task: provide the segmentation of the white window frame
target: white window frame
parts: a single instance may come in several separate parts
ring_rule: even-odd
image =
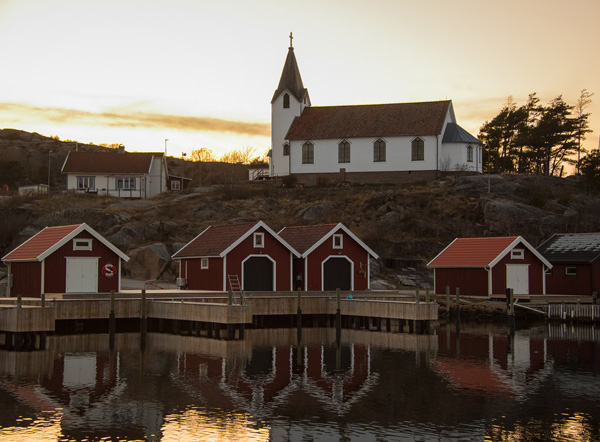
[[[171,183],[171,190],[177,191],[181,190],[181,182],[178,180],[172,180]]]
[[[473,152],[474,150],[472,145],[468,145],[467,148],[467,162],[473,162],[473,157],[474,153]]]
[[[264,248],[264,233],[262,232],[256,232],[258,233],[254,233],[254,238],[253,236],[254,242],[254,247],[257,248]]]
[[[333,249],[343,249],[343,235],[341,234],[334,234],[333,237]]]
[[[209,267],[209,259],[207,258],[201,258],[201,269],[208,269]]]
[[[92,251],[92,239],[90,238],[74,238],[73,241],[73,250],[76,251]]]
[[[95,188],[95,176],[77,176],[77,189],[83,190],[86,189],[90,189],[94,190]]]
[[[123,190],[136,190],[136,181],[135,177],[127,176],[123,176],[121,177],[117,177],[116,180],[116,189]]]
[[[568,276],[577,276],[577,267],[575,266],[568,266],[566,267],[565,268],[565,275]]]
[[[518,259],[523,260],[524,258],[524,249],[514,249],[512,250],[511,251],[511,259]]]

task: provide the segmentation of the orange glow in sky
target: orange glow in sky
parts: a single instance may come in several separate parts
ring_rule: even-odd
[[[528,94],[536,92],[544,105],[560,94],[573,106],[583,88],[593,93],[590,124],[593,131],[583,145],[588,149],[597,148],[600,127],[600,63],[597,48],[600,38],[600,2],[596,0],[508,0],[495,2],[470,0],[424,0],[419,2],[380,0],[307,0],[298,4],[273,0],[242,1],[166,0],[0,0],[0,43],[3,65],[0,75],[0,128],[15,128],[84,142],[124,144],[130,151],[162,151],[168,138],[168,154],[178,156],[200,147],[208,147],[218,154],[252,145],[260,154],[270,147],[270,100],[277,86],[289,44],[288,34],[293,31],[296,57],[313,105],[364,104],[452,99],[458,123],[476,137],[482,124],[496,115],[511,94],[518,105],[526,103]]]

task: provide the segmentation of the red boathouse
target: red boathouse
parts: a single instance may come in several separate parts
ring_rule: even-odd
[[[461,295],[476,296],[489,296],[497,294],[505,294],[507,288],[512,288],[515,294],[546,294],[545,279],[545,270],[553,268],[551,264],[523,238],[519,236],[510,237],[457,238],[430,262],[426,265],[434,270],[435,294],[444,294],[448,285],[450,289],[450,293],[454,295],[459,287]]]
[[[308,226],[300,226],[286,227],[279,232],[280,236],[302,255],[294,259],[293,269],[294,273],[294,289],[300,288],[306,291],[350,290],[362,291],[370,289],[370,257],[377,259],[379,256],[342,224],[338,223]]]
[[[84,223],[75,225],[47,227],[2,258],[8,267],[9,281],[8,296],[41,297],[41,294],[60,293],[107,293],[112,290],[119,291],[121,282],[121,262],[130,260],[127,256],[88,225]]]

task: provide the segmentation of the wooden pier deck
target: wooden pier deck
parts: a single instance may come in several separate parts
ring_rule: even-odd
[[[42,299],[28,298],[19,300],[7,298],[0,299],[0,332],[6,335],[5,341],[24,336],[29,341],[36,340],[36,335],[55,331],[57,322],[68,321],[83,323],[94,320],[123,319],[139,319],[143,316],[152,321],[158,320],[161,327],[164,321],[187,323],[199,334],[201,329],[208,330],[208,337],[219,337],[219,332],[222,327],[228,328],[228,338],[232,340],[236,329],[240,331],[238,336],[243,339],[244,327],[248,324],[258,325],[257,318],[261,318],[260,325],[267,318],[296,318],[300,306],[302,315],[333,318],[339,306],[341,316],[345,318],[364,318],[363,324],[372,319],[387,320],[390,331],[389,320],[396,320],[405,323],[427,323],[438,319],[436,302],[431,303],[408,301],[410,297],[388,293],[357,296],[356,300],[348,296],[339,301],[331,294],[303,294],[299,299],[296,293],[255,295],[247,299],[244,305],[228,305],[227,294],[215,293],[192,294],[183,292],[163,293],[156,297],[151,294],[146,295],[144,305],[140,294],[116,294],[113,300],[106,296],[74,295],[54,297],[42,307]],[[40,345],[45,336],[40,336]]]

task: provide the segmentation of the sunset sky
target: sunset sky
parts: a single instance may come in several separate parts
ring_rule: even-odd
[[[293,32],[296,57],[313,105],[367,104],[452,99],[459,124],[476,137],[482,124],[496,115],[512,94],[518,105],[525,103],[529,93],[536,92],[544,104],[560,94],[570,104],[575,104],[582,88],[594,93],[589,111],[592,130],[583,146],[589,149],[598,147],[600,119],[600,0],[503,0],[418,0],[306,0],[298,3],[281,0],[165,0],[0,0],[0,128],[15,128],[87,143],[123,143],[129,151],[163,151],[166,138],[169,155],[178,156],[195,148],[208,147],[218,155],[239,148],[254,147],[260,154],[270,148],[270,101],[278,83],[289,44],[288,33]]]

